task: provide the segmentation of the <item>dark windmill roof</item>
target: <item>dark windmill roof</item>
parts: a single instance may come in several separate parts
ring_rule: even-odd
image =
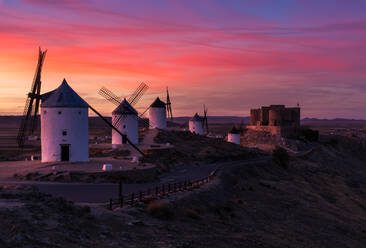
[[[64,79],[61,85],[55,90],[42,95],[42,102],[41,107],[84,107],[86,108],[90,106],[71,88],[68,84],[65,79]]]
[[[158,96],[155,101],[150,105],[150,107],[157,108],[165,108],[166,105],[163,101],[162,102]]]
[[[191,121],[203,121],[203,120],[198,114],[197,112],[193,117],[192,119],[191,117]]]
[[[136,115],[138,114],[136,110],[130,105],[126,99],[124,99],[120,105],[111,113],[114,115],[118,115],[131,114]]]
[[[50,91],[41,95],[41,99],[43,103],[44,102],[57,90],[53,90],[51,91]]]
[[[234,126],[229,133],[234,134],[240,134],[240,131]]]

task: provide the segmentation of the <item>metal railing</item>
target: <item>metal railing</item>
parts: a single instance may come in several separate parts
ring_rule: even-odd
[[[178,182],[172,183],[166,183],[158,185],[154,187],[149,188],[146,190],[134,192],[130,194],[126,195],[122,195],[122,183],[120,182],[118,186],[119,190],[118,199],[109,199],[108,209],[113,210],[116,206],[121,208],[126,207],[131,207],[135,205],[140,202],[147,202],[151,201],[155,199],[162,198],[170,195],[176,193],[185,191],[190,190],[190,191],[198,188],[202,185],[209,183],[217,174],[217,170],[216,169],[207,176],[203,178],[194,180],[186,180]]]

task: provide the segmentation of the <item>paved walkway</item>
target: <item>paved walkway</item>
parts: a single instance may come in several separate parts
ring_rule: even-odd
[[[111,198],[117,198],[118,194],[118,184],[105,183],[101,184],[81,183],[60,183],[48,182],[14,181],[0,181],[0,183],[6,183],[32,185],[37,187],[42,192],[51,194],[54,196],[60,196],[78,203],[106,203]],[[272,158],[270,157],[263,157],[254,159],[242,161],[229,162],[187,167],[183,168],[179,168],[172,172],[160,175],[160,182],[137,184],[123,184],[123,194],[126,195],[135,192],[144,191],[150,188],[153,189],[158,185],[164,183],[169,183],[180,182],[186,180],[194,180],[206,177],[214,170],[227,165],[241,163],[244,165],[256,162],[265,161]]]

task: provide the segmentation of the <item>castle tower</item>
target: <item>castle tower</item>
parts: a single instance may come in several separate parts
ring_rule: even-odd
[[[203,121],[201,117],[196,113],[192,119],[190,120],[189,121],[189,131],[196,134],[202,135],[204,134],[203,125]]]
[[[134,144],[138,144],[138,114],[136,110],[128,103],[125,98],[120,105],[112,112],[112,122],[119,131],[123,134],[127,135],[127,138]],[[126,144],[128,140],[124,140],[122,136],[114,130],[112,128],[112,146],[120,145],[122,144]]]
[[[85,162],[89,160],[88,147],[88,109],[89,105],[69,86],[65,79],[64,79],[61,85],[55,90],[42,95],[41,114],[41,140],[42,162],[68,161],[73,162]]]
[[[155,101],[150,105],[149,112],[149,128],[152,129],[156,128],[161,129],[166,129],[167,125],[166,112],[166,104],[159,99],[159,97],[157,97]]]

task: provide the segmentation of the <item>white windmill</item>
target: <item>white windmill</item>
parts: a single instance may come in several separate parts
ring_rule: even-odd
[[[123,135],[121,136],[117,131],[112,129],[112,147],[116,148],[117,146],[122,144],[126,144],[128,140],[133,144],[138,144],[138,124],[139,120],[147,124],[147,120],[140,118],[138,113],[133,107],[141,98],[143,94],[147,91],[148,87],[145,83],[141,83],[131,96],[126,101],[126,98],[123,99],[117,96],[111,91],[104,87],[100,88],[99,94],[118,107],[112,112],[112,123]]]
[[[202,118],[196,113],[189,121],[189,131],[192,133],[199,134],[197,135],[202,135],[204,134],[203,125],[203,118]]]
[[[228,134],[228,142],[229,142],[240,145],[240,132],[239,130],[235,128],[235,125]]]
[[[88,109],[89,105],[69,86],[65,79],[64,79],[61,85],[55,90],[42,95],[41,114],[41,136],[42,162],[64,161],[77,162],[85,162],[89,160],[88,156]]]
[[[152,129],[156,129],[154,128],[161,129],[166,129],[167,125],[166,109],[166,105],[163,101],[162,102],[158,96],[155,101],[150,105],[149,110],[149,128]]]
[[[130,139],[133,144],[138,144],[138,114],[136,110],[130,105],[125,98],[121,103],[112,113],[112,122],[119,131],[124,134]],[[120,135],[114,130],[112,130],[112,146],[123,144],[127,144],[127,140],[123,138],[125,137]]]

